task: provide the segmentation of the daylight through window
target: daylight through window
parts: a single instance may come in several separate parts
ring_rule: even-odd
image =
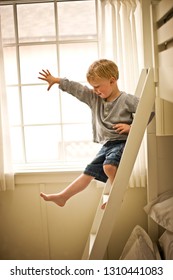
[[[59,166],[63,167],[72,166],[83,163],[84,165],[95,153],[98,149],[97,144],[92,143],[92,137],[90,109],[84,104],[80,102],[66,93],[60,91],[56,85],[48,93],[46,84],[41,82],[38,78],[38,73],[43,69],[49,69],[54,76],[66,77],[86,84],[86,79],[85,75],[88,67],[94,60],[98,59],[98,46],[96,22],[96,9],[94,0],[87,1],[29,1],[25,4],[15,0],[13,5],[11,1],[5,1],[6,5],[0,5],[2,41],[3,43],[5,72],[11,131],[12,147],[14,164],[17,166]]]

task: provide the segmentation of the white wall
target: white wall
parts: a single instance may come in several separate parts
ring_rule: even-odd
[[[147,231],[147,217],[145,212],[143,208],[146,204],[147,199],[146,188],[128,188],[125,195],[121,209],[120,215],[119,218],[115,224],[109,244],[107,250],[107,259],[119,259],[125,244],[127,241],[133,229],[136,225],[140,225],[141,227]]]
[[[39,193],[45,187],[45,192],[50,193],[60,191],[74,178],[79,174],[70,172],[69,173],[45,174],[20,175],[16,176],[16,185],[14,191],[0,192],[0,218],[1,222],[0,239],[0,259],[80,259],[96,208],[102,190],[96,186],[96,182],[92,182],[86,190],[74,197],[62,208],[52,203],[47,203],[41,199]]]
[[[65,186],[80,174],[79,172],[61,172],[59,173],[42,173],[22,174],[16,175],[16,185],[14,191],[0,192],[0,259],[29,259],[63,259],[81,259],[82,254],[87,238],[102,191],[102,189],[94,180],[86,190],[80,193],[67,202],[66,206],[62,208],[50,202],[45,202],[40,198],[39,193],[44,190],[47,193],[57,192],[65,188]],[[128,189],[122,207],[122,212],[113,232],[105,257],[108,259],[116,259],[118,258],[129,235],[135,224],[141,224],[145,229],[146,225],[146,217],[143,211],[143,207],[146,202],[146,189],[139,188],[137,189]]]

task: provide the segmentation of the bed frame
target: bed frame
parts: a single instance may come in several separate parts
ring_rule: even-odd
[[[156,97],[155,108],[156,116],[155,121],[148,129],[148,191],[147,189],[148,197],[148,203],[164,192],[171,190],[173,190],[173,0],[162,0],[160,1],[143,1],[143,6],[145,5],[143,12],[144,36],[145,59],[146,63],[150,64],[152,63],[155,70],[155,78]],[[148,221],[148,232],[151,238],[156,242],[161,233],[160,229],[150,218]],[[148,23],[147,10],[149,11],[149,5],[150,7],[150,27]]]

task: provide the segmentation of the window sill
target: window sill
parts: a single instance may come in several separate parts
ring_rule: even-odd
[[[73,180],[83,172],[85,166],[84,163],[80,164],[76,164],[70,165],[46,165],[48,164],[42,165],[19,165],[14,167],[15,180],[15,184],[24,184],[24,183],[28,184],[39,183],[39,184],[44,183],[71,182]]]
[[[77,163],[69,165],[46,165],[27,165],[15,166],[14,172],[15,176],[15,185],[30,184],[50,184],[65,183],[69,184],[70,183],[78,177],[83,171],[87,163],[83,162],[81,163]],[[94,179],[95,185],[98,188],[102,188],[106,185],[105,184]]]
[[[22,184],[45,184],[49,183],[66,182],[68,183],[72,181],[81,174],[81,171],[69,170],[64,170],[50,171],[52,170],[46,171],[38,171],[40,170],[35,171],[27,170],[28,171],[16,172],[15,175],[15,185]]]

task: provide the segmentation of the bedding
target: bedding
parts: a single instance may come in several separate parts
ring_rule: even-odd
[[[166,260],[173,260],[173,233],[166,230],[161,236],[159,239],[159,244],[163,255],[163,259]]]
[[[173,191],[167,191],[169,192],[165,192],[162,194],[157,198],[148,204],[144,207],[145,212],[147,213],[149,217],[151,217],[154,221],[165,229],[173,233]]]
[[[169,191],[163,193],[157,198],[152,201],[145,206],[144,209],[148,216],[154,220],[160,226],[165,229],[164,233],[161,236],[158,241],[159,249],[155,243],[153,243],[150,237],[142,227],[138,225],[134,228],[129,238],[126,243],[122,253],[119,260],[153,260],[160,259],[159,250],[162,256],[162,259],[167,260],[173,260],[173,191]]]
[[[163,193],[158,197],[146,205],[144,208],[145,211],[148,215],[151,218],[159,225],[166,230],[164,232],[161,236],[158,241],[158,243],[160,247],[160,251],[163,259],[166,260],[173,260],[173,191],[168,191]]]
[[[133,230],[128,240],[127,241],[122,253],[120,257],[120,260],[153,260],[157,259],[155,253],[153,244],[150,238],[144,229],[138,225],[133,229]]]

